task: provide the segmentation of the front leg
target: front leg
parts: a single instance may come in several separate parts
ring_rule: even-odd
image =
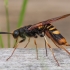
[[[29,36],[28,42],[25,46],[24,48],[26,48],[30,41],[30,37]]]
[[[18,41],[18,37],[16,40],[15,46],[14,44],[14,49],[12,53],[6,60],[8,61],[12,56],[17,48],[19,43],[17,43]]]
[[[21,43],[25,41],[25,38],[21,40],[18,42]]]
[[[26,36],[22,34],[19,36],[23,39],[18,42],[21,43],[25,41],[26,40]]]
[[[26,36],[25,38],[19,41],[19,43],[21,43],[25,41],[26,40]],[[28,40],[28,41],[24,48],[26,48],[30,41],[30,36]]]

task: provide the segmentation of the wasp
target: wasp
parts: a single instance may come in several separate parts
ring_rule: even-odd
[[[56,21],[67,17],[70,16],[70,14],[65,14],[67,15],[64,15],[50,19],[49,19],[45,21],[40,22],[32,25],[28,25],[15,30],[14,31],[13,33],[5,32],[0,32],[0,34],[12,34],[12,35],[16,40],[16,44],[14,45],[14,49],[11,55],[11,56],[8,56],[10,57],[6,60],[10,59],[16,49],[19,43],[21,43],[25,41],[26,39],[26,37],[28,37],[28,41],[25,47],[23,48],[26,48],[30,41],[30,38],[33,37],[34,39],[34,43],[36,46],[37,60],[38,58],[38,51],[37,47],[36,38],[38,38],[38,36],[43,37],[45,41],[46,55],[47,53],[47,46],[51,51],[53,56],[59,67],[59,65],[58,61],[55,57],[54,52],[52,48],[48,42],[46,38],[46,36],[50,39],[51,39],[54,44],[59,48],[65,50],[70,56],[70,52],[64,47],[63,46],[63,45],[68,46],[70,46],[70,44],[68,44],[66,40],[61,34],[51,23]],[[20,37],[23,39],[18,42],[18,38]]]

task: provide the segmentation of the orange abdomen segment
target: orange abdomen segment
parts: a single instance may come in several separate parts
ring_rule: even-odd
[[[65,45],[67,43],[65,38],[60,38],[62,39],[58,39],[57,42],[57,43],[61,45]]]

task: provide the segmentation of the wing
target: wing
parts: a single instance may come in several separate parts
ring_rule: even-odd
[[[35,28],[38,28],[39,26],[43,26],[51,23],[56,21],[67,17],[70,16],[70,14],[65,14],[67,15],[64,15],[57,17],[50,19],[48,19],[48,20],[37,23],[31,26],[28,30],[31,30]]]

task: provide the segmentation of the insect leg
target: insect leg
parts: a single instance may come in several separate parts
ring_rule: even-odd
[[[49,37],[54,43],[58,48],[62,48],[63,49],[70,55],[70,52],[65,48],[61,45],[60,45],[53,39],[49,33],[48,32]],[[66,43],[67,47],[68,46],[70,45]],[[47,33],[46,32],[46,34],[47,34]]]
[[[36,40],[34,40],[34,44],[36,45],[36,50],[37,58],[38,60],[38,52]]]
[[[30,41],[30,37],[29,36],[28,41],[24,48],[26,48]],[[22,39],[19,43],[23,43],[21,42],[25,41],[26,37]]]
[[[61,48],[64,49],[70,56],[70,52],[65,48],[57,43],[54,44],[61,49]]]
[[[11,55],[6,59],[7,61],[11,58],[15,51],[18,46],[17,42],[18,38],[16,40],[16,44],[14,45],[14,49]]]
[[[58,45],[58,47],[63,49],[64,50],[70,55],[70,52],[65,48],[61,45],[60,46],[57,42],[56,45],[57,47]]]
[[[28,42],[25,46],[24,48],[26,48],[30,41],[30,37],[28,40]]]
[[[70,46],[70,44],[67,43],[64,45],[69,46]]]
[[[40,33],[37,34],[41,37],[44,37],[45,36],[45,32],[44,34]],[[45,43],[46,55],[47,57],[47,50],[46,41],[44,39]]]
[[[63,49],[70,55],[70,53],[67,49],[62,46],[58,46]]]
[[[46,43],[51,51],[54,58],[58,65],[59,66],[58,60],[56,59],[53,51],[52,48],[49,44],[45,36],[44,37],[44,38],[46,42]]]
[[[46,40],[44,38],[45,43],[46,55],[47,57],[47,49]]]
[[[48,37],[49,38],[50,38],[57,47],[61,49],[57,44],[56,42],[51,36],[48,31],[45,31],[45,33]]]
[[[42,32],[40,32],[37,34],[41,37],[44,37],[45,35],[45,31],[43,35]],[[47,50],[46,41],[44,39],[45,43],[46,55],[47,57]]]
[[[60,45],[54,41],[54,40],[51,36],[51,39],[57,47],[61,49],[61,48],[64,49],[70,56],[70,52],[65,48],[61,45]],[[66,44],[66,46],[70,46],[69,44]]]
[[[13,48],[17,47],[15,46],[18,40],[18,37],[16,40]]]

